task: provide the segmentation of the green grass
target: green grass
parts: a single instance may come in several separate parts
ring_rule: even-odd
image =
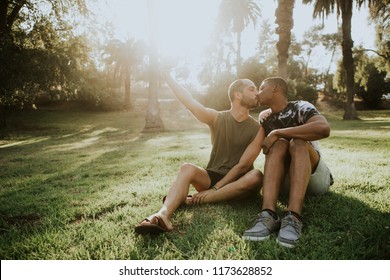
[[[261,204],[261,196],[244,201],[180,208],[173,217],[174,231],[160,236],[140,236],[133,232],[134,226],[145,217],[159,209],[161,201],[182,162],[189,162],[205,166],[210,150],[210,138],[208,130],[188,114],[162,112],[167,131],[159,134],[143,134],[144,114],[131,112],[97,113],[69,111],[42,110],[16,113],[9,117],[9,140],[0,140],[0,259],[7,259],[260,259],[388,259],[390,255],[390,111],[370,111],[360,112],[361,121],[341,121],[342,112],[330,112],[326,114],[332,126],[331,137],[321,142],[323,154],[335,177],[335,183],[328,196],[307,198],[303,207],[304,227],[300,245],[293,250],[280,247],[275,241],[276,236],[265,242],[246,242],[241,239],[242,232],[249,227]],[[278,205],[280,213],[286,208],[286,201],[282,199]],[[255,164],[262,169],[264,157],[260,156]]]

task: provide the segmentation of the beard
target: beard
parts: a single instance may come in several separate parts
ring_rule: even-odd
[[[259,103],[258,99],[252,99],[245,96],[240,100],[240,104],[244,107],[250,110],[259,107],[260,104]]]

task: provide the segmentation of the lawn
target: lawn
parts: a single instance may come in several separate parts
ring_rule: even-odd
[[[330,194],[322,197],[307,197],[303,209],[304,227],[300,245],[294,249],[281,248],[275,241],[276,235],[266,242],[248,242],[241,239],[242,232],[250,226],[261,205],[261,195],[248,200],[210,205],[183,207],[174,214],[173,223],[175,228],[173,232],[157,236],[142,236],[134,234],[134,225],[160,208],[161,201],[182,162],[191,162],[202,166],[206,164],[210,150],[210,137],[207,129],[183,110],[162,110],[162,117],[167,130],[159,134],[143,133],[144,114],[140,112],[112,112],[104,113],[47,109],[14,113],[9,116],[9,139],[0,140],[0,259],[63,259],[116,259],[190,259],[194,260],[290,259],[390,259],[390,111],[360,111],[360,121],[342,121],[342,111],[324,112],[332,127],[331,137],[321,141],[323,155],[335,178]],[[286,201],[282,198],[278,205],[279,215],[286,209]],[[262,170],[264,157],[260,155],[255,166]]]

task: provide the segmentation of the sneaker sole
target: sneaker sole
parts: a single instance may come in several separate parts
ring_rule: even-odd
[[[279,239],[276,239],[277,243],[282,246],[288,248],[295,248],[296,245],[280,241]]]
[[[244,240],[253,241],[261,241],[269,239],[270,236],[262,237],[246,236],[242,236],[243,241]]]

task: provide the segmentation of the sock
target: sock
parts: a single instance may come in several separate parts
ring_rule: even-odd
[[[264,211],[268,212],[276,221],[278,218],[276,214],[273,210],[268,209],[264,209],[261,211]]]
[[[285,216],[289,215],[290,214],[294,215],[298,220],[302,222],[302,220],[301,216],[297,213],[293,211],[289,210],[285,212]]]

